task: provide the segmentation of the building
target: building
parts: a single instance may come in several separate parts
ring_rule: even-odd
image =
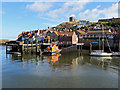
[[[108,19],[99,19],[98,22],[108,22],[118,20],[120,20],[120,18],[113,18],[115,17]]]
[[[47,32],[47,36],[50,36],[50,42],[54,42],[58,41],[58,35],[55,33],[58,31],[53,31],[51,30]]]
[[[69,22],[74,22],[75,21],[75,17],[71,16],[70,18],[69,16]]]
[[[80,43],[82,43],[80,42],[85,43],[86,46],[89,46],[90,42],[93,41],[102,43],[104,37],[105,45],[107,48],[108,46],[108,42],[111,48],[112,47],[113,47],[115,39],[114,38],[116,37],[116,33],[112,32],[110,32],[109,28],[108,30],[104,30],[104,34],[102,30],[98,29],[95,30],[91,30],[87,31],[88,32],[78,30],[78,35],[77,33],[78,37],[78,42]],[[116,40],[117,42],[119,41],[117,40]]]
[[[78,38],[75,32],[56,32],[56,33],[58,36],[58,40],[60,44],[67,44],[65,45],[70,44],[77,44],[78,42]]]
[[[77,23],[77,28],[79,28],[83,27],[87,25],[89,25],[89,21],[83,20],[79,20]]]
[[[102,30],[100,30],[96,29],[98,30],[93,30],[85,32],[83,31],[78,31],[79,33],[79,37],[82,38],[94,38],[94,39],[98,38],[102,38],[103,36],[109,38],[109,39],[113,39],[115,34],[115,33],[109,31],[111,30],[104,30],[104,34]]]

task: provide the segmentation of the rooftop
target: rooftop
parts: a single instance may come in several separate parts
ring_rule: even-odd
[[[72,36],[74,32],[59,32],[55,31],[55,33],[59,36],[65,35],[68,36]]]

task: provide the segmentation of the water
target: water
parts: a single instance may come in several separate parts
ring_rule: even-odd
[[[2,87],[5,88],[118,88],[118,79],[119,63],[120,57],[112,57],[108,58],[100,57],[92,57],[88,56],[88,51],[83,51],[82,55],[81,55],[77,52],[70,53],[62,55],[52,56],[45,56],[27,55],[20,56],[8,54],[6,56],[6,50],[5,46],[0,46],[1,51],[2,55]]]

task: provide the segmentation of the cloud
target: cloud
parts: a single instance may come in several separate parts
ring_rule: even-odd
[[[98,13],[105,15],[105,18],[118,17],[118,3],[114,4],[112,4],[112,6],[108,8],[102,9],[104,10],[99,10]]]
[[[39,12],[48,10],[49,9],[52,7],[52,4],[47,2],[46,3],[44,2],[45,3],[41,2],[36,2],[32,4],[27,4],[26,8],[30,10]]]
[[[89,10],[86,11],[82,13],[79,13],[78,18],[81,19],[88,20],[89,21],[93,21],[97,20],[97,19],[99,16],[99,14],[91,11]],[[89,11],[89,12],[88,13],[88,11]],[[86,12],[87,12],[87,13],[86,14]]]
[[[83,14],[86,14],[90,12],[91,11],[87,9]]]
[[[92,0],[86,0],[82,2],[80,1],[82,0],[78,0],[77,2],[70,1],[66,2],[63,3],[62,1],[61,7],[57,8],[59,7],[55,8],[57,7],[51,9],[51,7],[55,7],[53,6],[58,4],[56,3],[54,4],[53,2],[53,4],[49,2],[36,2],[32,4],[28,4],[26,7],[27,9],[38,12],[38,15],[36,16],[41,17],[46,17],[51,19],[52,20],[54,19],[55,21],[59,20],[58,21],[64,20],[63,21],[67,18],[72,15],[75,15],[76,18],[81,19],[85,19],[91,21],[96,21],[100,18],[105,18],[118,17],[118,3],[114,4],[111,5],[113,6],[109,6],[111,7],[101,9],[101,5],[96,6],[94,9],[90,10],[89,8],[82,12],[81,12],[85,7],[86,4]]]
[[[100,8],[102,6],[100,5],[99,5],[95,8]]]
[[[98,9],[99,7],[100,9],[101,5],[99,5],[94,9],[92,9],[92,12],[96,12]]]
[[[52,6],[53,8],[56,3],[54,4],[53,2],[53,4],[49,2],[43,2],[45,3],[41,2],[36,2],[32,4],[27,4],[26,8],[32,11],[34,11],[38,12],[37,18],[38,17],[45,17],[53,19],[60,20],[58,21],[63,20],[64,22],[65,18],[67,18],[71,15],[77,12],[77,13],[83,9],[86,4],[90,1],[92,0],[86,0],[84,1],[78,0],[76,1],[72,1],[62,2],[62,4],[59,8],[55,8],[57,7],[51,9]]]
[[[86,11],[82,12],[79,13],[78,17],[79,19],[83,19],[91,21],[96,21],[100,18],[107,18],[118,17],[118,3],[114,4],[111,4],[113,5],[107,8],[99,9],[101,6],[99,5],[95,8],[91,10],[87,9]],[[102,15],[102,16],[101,17],[101,15]]]
[[[65,10],[62,11],[61,7],[60,9],[56,9],[51,11],[45,14],[48,16],[54,18],[56,18],[64,12]]]
[[[71,17],[75,17],[75,15],[73,14],[71,15],[69,16]]]
[[[62,5],[63,6],[57,9],[55,9],[45,14],[48,16],[53,18],[64,17],[69,17],[70,15],[76,13],[74,12],[79,12],[80,11],[84,8],[85,4],[86,4],[91,0],[86,0],[82,2],[80,1],[82,0],[78,0],[77,2],[70,1],[66,2]]]

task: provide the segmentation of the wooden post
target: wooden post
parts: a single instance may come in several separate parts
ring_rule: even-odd
[[[24,46],[23,44],[21,48],[23,48],[21,50],[21,54],[24,54]]]
[[[36,41],[36,55],[37,53],[37,39]]]
[[[31,49],[31,54],[33,54],[33,41],[32,39],[31,44],[32,48]]]
[[[100,46],[101,48],[100,43],[100,34],[99,37],[99,50],[101,49]]]
[[[28,53],[28,39],[27,41],[27,55]]]
[[[39,40],[39,54],[41,54],[41,45]]]
[[[24,53],[26,53],[25,50],[25,46],[23,46],[24,50]]]
[[[13,44],[12,46],[12,53],[13,51]]]
[[[82,51],[82,44],[81,46],[81,53]]]
[[[92,50],[92,44],[90,42],[90,53]]]
[[[6,55],[7,53],[7,44],[6,46]]]

